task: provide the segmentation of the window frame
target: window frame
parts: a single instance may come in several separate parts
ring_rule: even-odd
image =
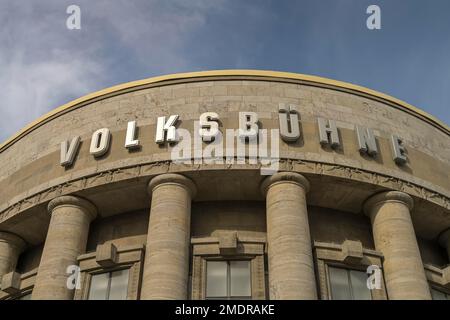
[[[126,300],[139,300],[140,294],[144,257],[144,245],[135,245],[133,246],[117,246],[117,255],[114,263],[108,266],[102,266],[96,261],[98,251],[80,255],[78,258],[80,269],[80,288],[75,291],[74,300],[88,300],[91,284],[92,276],[103,273],[110,273],[126,269],[129,269],[127,295]]]
[[[17,300],[24,300],[20,298],[24,298],[22,297],[29,295],[31,296],[32,294],[32,289],[28,289],[28,290],[23,291],[18,295],[13,297],[15,298],[12,299]],[[31,301],[31,297],[30,298]]]
[[[441,268],[431,264],[424,264],[424,269],[427,280],[429,285],[430,291],[430,296],[432,289],[439,291],[446,294],[448,296],[448,300],[450,300],[450,282],[448,278],[450,274],[449,270],[450,264],[445,267]]]
[[[89,280],[87,288],[86,287],[87,293],[86,300],[90,300],[89,298],[91,286],[92,286],[92,278],[96,275],[104,274],[107,273],[109,274],[108,281],[107,292],[106,292],[108,297],[110,296],[111,290],[110,292],[111,286],[111,278],[112,280],[111,274],[115,272],[124,270],[128,270],[127,291],[127,300],[128,298],[128,293],[130,285],[130,282],[132,274],[132,265],[130,265],[124,264],[126,265],[117,266],[117,267],[101,269],[96,272],[89,273]],[[107,299],[105,300],[109,300],[111,299]]]
[[[331,279],[330,268],[345,270],[346,272],[350,287],[350,293],[351,299],[348,300],[360,300],[358,299],[354,299],[353,289],[351,285],[351,279],[350,272],[352,271],[356,271],[366,273],[364,269],[362,268],[357,268],[356,266],[350,267],[348,265],[344,264],[339,264],[331,262],[326,264],[326,270],[329,292],[329,300],[334,300],[333,297],[332,287],[331,283]],[[373,294],[373,290],[369,290],[371,299],[369,300],[374,300]]]
[[[191,238],[192,251],[189,275],[188,299],[197,300],[206,300],[206,267],[207,261],[214,260],[246,260],[250,261],[250,273],[251,295],[251,300],[261,300],[268,299],[268,292],[266,286],[267,281],[265,271],[266,257],[265,247],[266,249],[266,237],[258,237],[236,236],[236,241],[234,247],[230,248],[228,245],[224,250],[220,237],[205,237]]]
[[[443,287],[444,286],[439,286],[434,284],[430,284],[430,292],[432,299],[433,300],[434,300],[432,294],[432,290],[438,291],[446,296],[446,300],[449,300],[450,302],[450,290]]]
[[[25,297],[23,296],[31,295],[32,293],[32,288],[28,288],[30,289],[25,289],[20,291],[17,293],[13,294],[9,294],[4,297],[1,297],[0,300],[22,300],[19,298]]]
[[[227,281],[227,296],[219,297],[207,297],[207,291],[208,287],[207,284],[207,280],[205,280],[205,286],[204,299],[207,300],[251,300],[253,296],[252,287],[252,266],[251,259],[247,258],[240,259],[236,257],[232,257],[234,258],[229,259],[209,258],[205,259],[206,264],[205,269],[205,279],[207,279],[207,274],[208,270],[207,263],[213,261],[221,261],[226,262],[227,266],[226,283]],[[231,296],[231,261],[245,261],[249,263],[250,279],[249,278],[250,286],[250,296]]]
[[[345,242],[339,244],[314,241],[314,261],[317,279],[319,299],[324,300],[332,300],[329,266],[334,267],[358,271],[366,271],[367,267],[371,265],[376,265],[381,271],[381,289],[370,290],[372,300],[388,300],[382,265],[382,261],[383,257],[381,253],[374,250],[366,249],[361,246],[360,258],[347,261],[345,259]]]
[[[38,268],[36,268],[28,272],[21,274],[20,279],[20,288],[18,292],[13,294],[9,294],[3,291],[0,291],[0,300],[17,300],[23,296],[27,295],[32,293],[34,287],[35,281],[37,274]]]

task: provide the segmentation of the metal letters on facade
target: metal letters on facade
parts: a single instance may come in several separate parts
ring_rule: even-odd
[[[285,143],[292,143],[301,138],[300,115],[295,105],[279,103],[279,136]],[[238,144],[245,143],[252,145],[260,141],[260,121],[256,112],[238,112],[239,127],[237,131],[239,139]],[[223,139],[220,135],[220,115],[215,112],[204,112],[199,117],[198,124],[194,125],[197,131],[193,135],[199,135],[204,142],[210,142],[216,139]],[[157,118],[155,141],[159,146],[167,142],[173,144],[178,142],[177,125],[180,119],[179,115],[169,115],[169,117],[161,116]],[[340,139],[339,129],[334,120],[318,117],[317,121],[319,137],[318,142],[323,147],[340,148],[342,143]],[[372,157],[376,157],[378,153],[377,139],[372,129],[356,125],[355,127],[356,139],[360,153]],[[94,132],[91,139],[90,152],[95,158],[105,155],[110,148],[111,134],[109,128],[103,128]],[[76,155],[80,147],[81,140],[78,135],[70,141],[62,141],[61,146],[60,165],[66,167],[70,166],[74,163]],[[395,135],[391,135],[392,158],[397,165],[403,165],[408,162],[407,152],[402,139]],[[137,121],[129,121],[127,127],[124,146],[129,150],[141,147],[138,137]]]

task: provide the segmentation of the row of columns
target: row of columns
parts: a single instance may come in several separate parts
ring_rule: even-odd
[[[271,299],[317,299],[317,294],[311,238],[309,228],[306,195],[309,189],[309,182],[301,174],[290,172],[281,172],[265,179],[260,187],[266,198],[267,238],[269,274],[269,293]],[[147,188],[151,197],[151,205],[141,293],[141,299],[187,299],[188,286],[191,207],[191,202],[196,192],[195,184],[189,179],[179,174],[163,174],[152,179]],[[389,191],[374,195],[365,202],[364,211],[371,219],[375,248],[384,255],[383,267],[387,291],[390,299],[427,299],[431,298],[410,214],[413,204],[412,198],[403,192]],[[31,299],[72,299],[74,291],[67,286],[67,267],[78,264],[77,257],[85,252],[90,223],[97,215],[96,207],[85,199],[73,196],[61,196],[51,201],[48,206],[51,217],[50,223]],[[11,233],[0,232],[0,277],[14,269],[19,255],[26,242]],[[450,251],[450,238],[446,237],[446,245]]]

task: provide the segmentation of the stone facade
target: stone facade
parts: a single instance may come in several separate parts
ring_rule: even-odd
[[[331,80],[293,74],[261,71],[219,71],[166,76],[122,85],[87,96],[60,108],[25,129],[0,147],[0,277],[4,278],[0,299],[16,298],[32,290],[32,299],[86,299],[92,274],[125,266],[130,267],[128,299],[205,299],[205,266],[208,259],[232,259],[238,257],[251,261],[252,299],[330,299],[327,265],[335,265],[359,269],[378,264],[383,272],[383,287],[371,295],[375,299],[430,299],[429,285],[448,290],[447,278],[450,250],[450,132],[446,125],[401,101],[367,89]],[[270,177],[261,176],[260,164],[249,163],[181,164],[172,161],[173,145],[154,143],[158,116],[180,115],[177,127],[193,132],[195,123],[204,112],[215,112],[220,116],[219,130],[239,128],[239,111],[256,112],[262,129],[279,129],[279,104],[292,105],[299,113],[301,137],[292,143],[279,139],[279,170]],[[341,142],[339,149],[319,144],[318,117],[335,121]],[[91,136],[99,128],[108,128],[112,134],[107,154],[95,158],[89,151]],[[373,157],[359,152],[356,126],[373,129],[379,152]],[[60,144],[80,135],[81,143],[72,166],[60,166]],[[128,121],[136,121],[141,148],[127,150],[124,146]],[[407,153],[407,164],[399,165],[392,158],[392,135],[400,136]],[[68,265],[80,265],[82,287],[76,290],[66,287]]]

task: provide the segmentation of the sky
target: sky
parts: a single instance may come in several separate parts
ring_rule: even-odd
[[[257,69],[283,71],[315,75],[358,84],[394,96],[426,111],[450,125],[450,0],[369,0],[119,0],[0,0],[0,143],[38,117],[59,106],[84,95],[116,84],[171,73],[223,69]],[[71,30],[66,27],[67,7],[74,4],[81,8],[81,30]],[[366,25],[368,5],[378,5],[381,10],[381,30],[369,30]]]

